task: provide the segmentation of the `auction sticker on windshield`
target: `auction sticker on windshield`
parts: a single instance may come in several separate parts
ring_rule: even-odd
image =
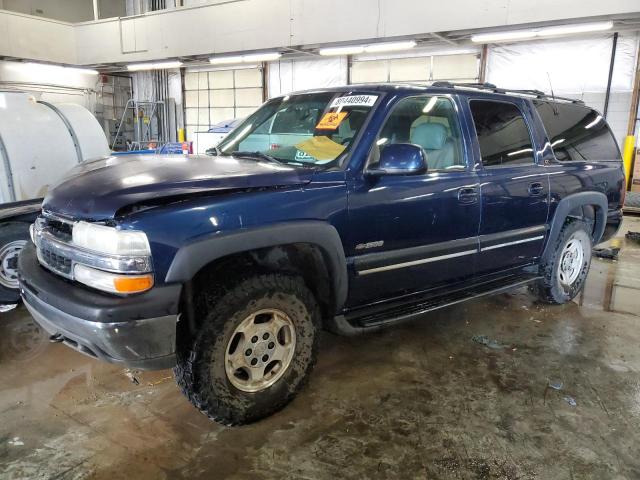
[[[370,107],[373,106],[378,97],[377,95],[349,95],[340,97],[334,99],[330,105],[330,108],[342,107],[353,106],[366,106]]]
[[[341,112],[329,112],[325,114],[315,128],[318,129],[332,130],[336,130],[349,112],[345,111]]]

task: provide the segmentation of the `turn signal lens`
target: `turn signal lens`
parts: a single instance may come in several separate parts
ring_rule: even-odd
[[[74,266],[74,276],[75,280],[91,287],[107,292],[119,294],[126,294],[139,293],[148,290],[153,287],[154,282],[152,274],[136,275],[128,275],[116,274],[96,269],[79,264]]]
[[[114,278],[114,286],[116,291],[120,293],[135,293],[144,291],[150,289],[153,285],[153,276],[149,274],[145,275],[139,276],[122,276]]]

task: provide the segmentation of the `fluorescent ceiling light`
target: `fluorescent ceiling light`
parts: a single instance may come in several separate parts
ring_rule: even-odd
[[[543,28],[538,31],[538,36],[545,37],[547,36],[564,35],[589,32],[602,31],[610,30],[613,26],[613,21],[606,21],[608,22],[589,23],[572,25],[556,26]]]
[[[223,64],[242,63],[242,56],[228,56],[226,57],[211,57],[209,60],[211,64]]]
[[[8,62],[7,65],[14,70],[20,70],[31,71],[32,74],[45,75],[71,73],[88,74],[96,75],[100,73],[97,70],[74,67],[69,67],[56,65],[52,65],[32,62]]]
[[[416,41],[411,40],[409,41],[393,42],[373,44],[365,46],[364,49],[365,53],[372,53],[385,52],[399,50],[405,50],[413,48],[417,45]]]
[[[547,27],[543,27],[536,29],[517,30],[502,32],[493,32],[489,33],[472,35],[471,40],[475,43],[487,43],[514,40],[522,40],[534,38],[541,38],[591,32],[604,31],[609,30],[614,27],[612,21],[588,23],[570,25],[563,25]]]
[[[595,119],[584,127],[586,129],[590,129],[601,121],[603,117],[601,115],[597,115]]]
[[[243,55],[242,58],[243,63],[256,62],[267,61],[271,61],[279,59],[282,55],[278,52],[270,52],[266,53],[259,53],[255,54]]]
[[[249,54],[240,56],[231,56],[211,57],[209,60],[210,63],[215,65],[228,64],[233,64],[257,62],[273,61],[278,59],[283,55],[278,52],[264,52],[262,53]]]
[[[168,61],[166,62],[147,63],[143,63],[133,64],[127,65],[127,69],[130,71],[159,70],[162,69],[179,68],[183,64],[178,61]]]
[[[364,53],[364,46],[360,45],[361,46],[353,46],[333,47],[323,48],[319,50],[319,54],[324,56],[341,55],[352,55]]]
[[[354,45],[323,48],[319,50],[319,54],[324,56],[337,55],[355,55],[365,53],[376,53],[410,49],[415,47],[418,44],[413,39],[408,41],[390,42],[362,45]]]

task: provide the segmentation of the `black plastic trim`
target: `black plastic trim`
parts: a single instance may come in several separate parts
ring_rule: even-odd
[[[213,261],[231,255],[262,248],[303,243],[317,245],[321,250],[330,275],[335,301],[336,313],[340,312],[347,298],[348,286],[347,266],[342,242],[336,229],[330,224],[320,221],[297,221],[288,223],[277,224],[249,229],[243,229],[227,233],[217,234],[187,245],[179,249],[168,271],[165,281],[169,283],[183,283],[192,279],[198,271]]]
[[[594,209],[595,213],[595,222],[592,239],[594,245],[601,242],[605,229],[607,221],[608,207],[608,201],[606,196],[600,192],[578,192],[561,199],[556,208],[553,219],[551,222],[551,229],[542,256],[548,255],[548,249],[553,247],[555,241],[560,233],[566,219],[571,211],[579,207],[590,205],[594,205],[598,207]]]
[[[123,297],[116,296],[92,290],[54,274],[42,267],[38,262],[34,245],[30,242],[22,251],[18,259],[19,278],[21,290],[26,290],[44,303],[69,315],[89,321],[106,323],[130,321],[178,314],[180,296],[182,285],[178,284],[172,284],[156,286],[147,292],[140,294]]]

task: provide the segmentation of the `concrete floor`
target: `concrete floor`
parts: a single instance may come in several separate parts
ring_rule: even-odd
[[[134,384],[124,369],[94,361],[58,344],[49,344],[22,307],[0,317],[0,478],[111,479],[155,478],[223,479],[451,478],[460,479],[640,479],[640,246],[624,239],[619,262],[594,259],[585,292],[576,302],[560,307],[539,306],[525,289],[453,307],[426,316],[423,320],[360,338],[342,338],[324,334],[319,362],[307,387],[287,409],[250,427],[227,428],[211,423],[186,401],[175,386],[170,371],[135,374],[140,384]],[[627,218],[621,232],[640,229],[640,218]],[[487,335],[489,345],[482,344],[479,335]]]

